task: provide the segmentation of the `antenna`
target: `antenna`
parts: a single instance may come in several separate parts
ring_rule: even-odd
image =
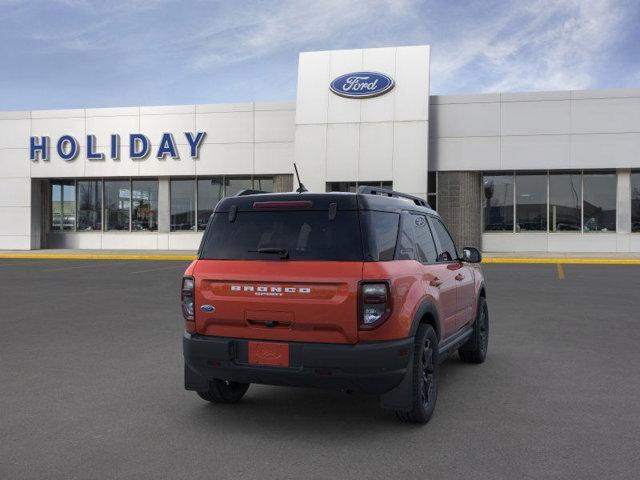
[[[292,164],[294,165],[295,172],[299,185],[299,186],[296,190],[297,193],[301,193],[308,192],[308,191],[302,182],[301,182],[296,163]]]

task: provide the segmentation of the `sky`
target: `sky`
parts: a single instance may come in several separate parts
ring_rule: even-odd
[[[14,110],[295,100],[298,53],[302,51],[430,44],[432,49],[431,68],[431,91],[432,95],[601,88],[640,87],[640,0],[559,0],[484,1],[430,0],[245,0],[241,1],[169,0],[48,0],[44,1],[0,0],[0,110]]]

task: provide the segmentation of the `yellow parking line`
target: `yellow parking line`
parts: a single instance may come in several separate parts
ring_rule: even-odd
[[[24,253],[0,253],[0,259],[40,259],[63,260],[144,260],[167,261],[190,261],[196,259],[195,255],[148,254],[137,255],[117,254],[76,254],[72,253],[68,254]]]
[[[640,265],[640,258],[627,259],[601,258],[517,258],[513,257],[498,258],[484,257],[481,263],[494,264],[575,264],[598,265]]]
[[[562,264],[558,263],[556,265],[557,269],[557,273],[560,280],[563,280],[565,277],[565,273]]]

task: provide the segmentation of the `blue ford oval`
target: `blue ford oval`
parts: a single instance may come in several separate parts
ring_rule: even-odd
[[[381,95],[391,90],[394,86],[394,80],[387,75],[375,72],[354,72],[339,76],[332,81],[330,85],[330,90],[337,95],[349,98],[367,98]]]

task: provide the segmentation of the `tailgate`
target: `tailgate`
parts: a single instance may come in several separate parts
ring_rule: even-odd
[[[195,266],[194,275],[196,280],[195,311],[196,329],[199,334],[240,338],[285,341],[340,343],[356,343],[358,334],[357,311],[357,298],[358,284],[362,277],[362,262],[292,261],[271,261],[199,260]]]

